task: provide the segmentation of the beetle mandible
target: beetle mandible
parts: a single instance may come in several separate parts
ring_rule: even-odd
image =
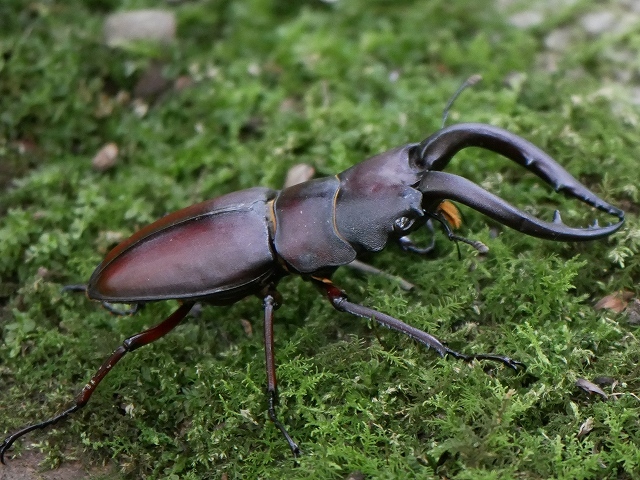
[[[338,267],[348,264],[364,253],[381,251],[390,240],[397,241],[407,251],[422,252],[407,236],[433,218],[443,223],[451,239],[470,242],[454,235],[447,228],[447,199],[460,202],[519,232],[544,239],[560,241],[581,241],[597,239],[615,233],[624,223],[624,212],[601,199],[579,182],[548,155],[529,142],[505,130],[485,124],[465,123],[443,128],[419,143],[409,143],[368,159],[337,175],[307,181],[279,191],[258,187],[230,193],[174,212],[143,228],[109,252],[90,277],[88,284],[70,288],[84,291],[88,298],[98,301],[116,314],[112,303],[133,304],[136,308],[148,302],[175,299],[182,302],[176,311],[158,325],[126,339],[99,368],[68,409],[50,419],[25,427],[6,438],[0,447],[0,462],[15,441],[27,433],[55,423],[86,405],[99,383],[125,354],[159,339],[178,325],[197,301],[219,306],[232,304],[250,295],[256,295],[263,300],[266,369],[269,417],[281,432],[296,457],[300,449],[276,415],[276,384],[273,329],[274,311],[278,306],[277,284],[285,275],[296,274],[313,283],[338,311],[375,320],[382,325],[407,335],[440,353],[467,361],[478,359],[497,361],[515,369],[523,364],[508,357],[494,354],[468,355],[452,350],[433,336],[381,312],[349,301],[345,293],[331,282],[331,276]],[[563,224],[557,211],[552,222],[543,221],[518,209],[463,177],[441,171],[458,151],[473,146],[490,150],[518,163],[560,191],[617,218],[616,224],[575,229]]]

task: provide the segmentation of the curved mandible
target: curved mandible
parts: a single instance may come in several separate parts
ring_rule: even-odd
[[[603,211],[618,217],[622,221],[624,217],[624,212],[602,200],[584,186],[552,158],[536,146],[524,139],[506,130],[488,125],[475,123],[466,123],[449,126],[440,130],[421,142],[418,148],[419,157],[424,164],[427,170],[442,170],[456,153],[467,147],[478,147],[490,150],[514,161],[527,169],[554,187],[555,191],[561,191]]]
[[[417,187],[427,199],[448,199],[457,201],[478,211],[517,231],[540,238],[559,241],[582,241],[591,240],[607,236],[615,232],[622,226],[624,219],[620,219],[618,223],[604,227],[600,227],[595,224],[586,228],[574,228],[563,224],[557,211],[553,222],[546,222],[524,212],[465,178],[457,175],[436,171],[429,171],[425,175]]]

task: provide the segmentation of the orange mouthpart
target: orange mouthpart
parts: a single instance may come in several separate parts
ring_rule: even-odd
[[[456,206],[450,201],[445,200],[440,203],[438,210],[453,229],[458,229],[462,224],[462,218],[460,212]]]

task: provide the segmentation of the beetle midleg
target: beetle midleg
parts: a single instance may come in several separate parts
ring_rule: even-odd
[[[371,265],[356,259],[350,263],[345,266],[366,274],[380,275],[381,276],[398,283],[401,288],[406,291],[410,291],[415,288],[415,285],[401,277],[390,274]]]
[[[192,307],[194,303],[184,303],[166,319],[159,324],[153,327],[126,339],[121,346],[114,351],[111,355],[100,367],[76,398],[72,406],[60,414],[45,421],[24,428],[6,438],[0,447],[0,462],[4,463],[4,454],[18,438],[34,430],[44,428],[61,420],[86,405],[98,385],[125,354],[157,340],[167,334],[183,320]]]
[[[448,355],[468,362],[475,359],[482,360],[489,360],[499,362],[515,370],[526,367],[522,363],[506,356],[491,354],[464,354],[453,350],[444,345],[441,341],[428,333],[411,326],[395,318],[367,307],[347,301],[346,293],[337,287],[329,279],[313,277],[312,281],[327,297],[335,309],[364,318],[372,318],[385,327],[401,332],[435,350],[443,357]]]
[[[278,420],[275,408],[277,401],[277,383],[275,371],[274,339],[273,330],[273,325],[274,311],[277,307],[275,296],[271,293],[267,293],[263,299],[264,311],[264,332],[265,354],[267,383],[268,405],[268,411],[270,419],[280,431],[285,438],[294,456],[297,457],[300,453],[299,446],[295,443],[283,424]]]

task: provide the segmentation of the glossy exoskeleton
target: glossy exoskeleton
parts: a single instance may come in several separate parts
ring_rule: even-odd
[[[384,326],[406,334],[443,355],[449,355],[463,360],[482,359],[499,361],[514,369],[522,364],[500,354],[468,355],[454,351],[429,334],[378,311],[350,302],[345,293],[329,280],[337,267],[348,264],[364,253],[381,251],[389,241],[398,241],[405,250],[421,252],[406,236],[433,218],[447,225],[446,200],[453,200],[470,207],[519,232],[548,240],[565,241],[582,241],[602,238],[618,230],[624,222],[624,212],[605,202],[580,183],[549,156],[529,142],[505,130],[487,125],[468,123],[443,128],[419,143],[408,144],[370,158],[337,175],[308,181],[279,191],[258,187],[231,193],[172,213],[144,228],[114,248],[97,268],[86,285],[78,288],[113,311],[112,303],[141,305],[147,302],[176,299],[182,303],[174,313],[155,327],[128,338],[103,364],[68,409],[48,420],[23,428],[5,439],[0,448],[0,461],[16,439],[31,431],[51,425],[84,406],[107,373],[125,354],[160,338],[179,324],[196,302],[226,306],[253,294],[261,297],[264,308],[264,332],[269,416],[284,436],[295,456],[300,452],[298,447],[276,415],[276,382],[273,346],[273,318],[279,296],[276,291],[278,281],[288,274],[300,275],[318,288],[337,310],[377,321]],[[572,228],[562,223],[558,211],[551,222],[543,221],[518,209],[466,179],[441,171],[459,150],[474,146],[494,151],[518,163],[560,191],[617,218],[615,225]],[[461,239],[449,231],[450,239]]]

